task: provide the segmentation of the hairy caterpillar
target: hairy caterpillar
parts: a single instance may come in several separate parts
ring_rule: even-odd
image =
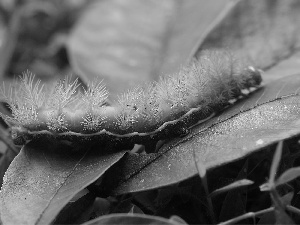
[[[95,82],[89,85],[82,93],[78,91],[79,85],[77,81],[71,82],[66,79],[57,83],[46,96],[45,87],[38,81],[34,84],[34,76],[27,72],[20,77],[21,84],[18,89],[10,88],[7,92],[4,85],[1,91],[12,112],[12,116],[0,115],[12,128],[12,137],[16,145],[22,145],[30,140],[42,138],[52,138],[73,143],[84,142],[100,142],[110,141],[122,143],[140,144],[155,143],[159,140],[165,139],[171,136],[177,136],[186,134],[189,128],[200,121],[208,119],[228,105],[230,101],[243,95],[243,90],[252,91],[260,86],[262,80],[260,71],[250,66],[246,67],[226,51],[216,50],[212,51],[204,51],[200,57],[181,69],[178,73],[163,77],[157,82],[141,87],[137,87],[121,95],[116,103],[107,105],[108,92],[102,82]]]

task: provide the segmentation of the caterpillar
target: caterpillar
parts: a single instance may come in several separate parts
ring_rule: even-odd
[[[0,115],[11,128],[13,142],[18,145],[22,145],[31,140],[43,138],[51,138],[58,141],[65,141],[71,143],[117,142],[123,144],[140,144],[155,143],[160,140],[187,134],[192,126],[210,118],[240,97],[257,89],[262,83],[261,71],[245,64],[235,58],[230,52],[223,50],[205,50],[198,59],[194,59],[187,65],[181,68],[177,73],[162,77],[156,82],[136,87],[122,94],[114,103],[108,104],[108,93],[102,81],[96,81],[79,91],[79,84],[77,80],[72,82],[67,78],[59,82],[47,91],[45,85],[39,80],[35,82],[35,76],[29,72],[24,73],[20,77],[20,84],[18,88],[10,86],[7,91],[4,84],[1,89],[1,93],[5,102],[10,106],[12,116],[8,116],[1,113]]]

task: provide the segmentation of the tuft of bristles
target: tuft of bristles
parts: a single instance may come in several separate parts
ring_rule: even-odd
[[[63,80],[58,81],[56,85],[50,91],[49,97],[45,102],[47,108],[59,109],[59,111],[66,107],[73,102],[78,98],[78,95],[76,95],[77,89],[80,85],[78,82],[78,79],[75,79],[72,83],[71,81],[71,77],[67,77]]]
[[[118,101],[111,105],[116,113],[113,115],[115,120],[107,120],[107,115],[105,112],[107,105],[108,93],[102,81],[97,80],[88,85],[86,89],[83,89],[83,93],[79,93],[78,88],[80,85],[77,79],[72,82],[69,77],[59,82],[50,91],[47,95],[44,87],[38,79],[35,83],[35,76],[29,72],[24,73],[20,78],[20,82],[19,88],[11,86],[7,91],[4,84],[1,89],[1,93],[4,99],[9,105],[12,112],[12,118],[1,114],[5,120],[20,126],[25,126],[38,123],[38,113],[47,108],[47,121],[45,121],[48,130],[55,132],[64,132],[70,130],[64,114],[66,110],[80,112],[81,117],[78,121],[84,132],[96,132],[108,127],[108,121],[113,121],[114,125],[123,131],[134,131],[131,129],[143,127],[146,131],[147,127],[156,128],[169,120],[177,119],[184,114],[193,108],[198,108],[205,112],[210,112],[215,109],[219,105],[223,105],[233,98],[237,98],[243,88],[250,88],[249,83],[254,86],[258,86],[261,80],[260,75],[250,74],[258,71],[251,71],[238,61],[229,53],[225,51],[204,51],[200,58],[192,60],[188,65],[184,67],[177,73],[161,78],[156,82],[140,87],[134,88],[119,96]]]
[[[101,126],[105,123],[106,123],[105,119],[108,117],[101,115],[96,115],[90,112],[83,117],[83,121],[81,123],[83,126],[84,131],[89,131],[96,132],[100,130],[101,130]]]
[[[104,84],[102,80],[95,80],[95,81],[87,85],[87,89],[84,89],[84,92],[82,96],[82,100],[86,103],[88,110],[94,111],[93,110],[103,106],[103,105],[107,103],[108,93]]]
[[[37,121],[37,110],[42,107],[45,102],[44,85],[40,85],[41,81],[37,80],[35,84],[34,81],[35,75],[28,71],[25,71],[20,78],[20,85],[16,81],[6,89],[4,82],[1,89],[0,87],[0,92],[5,102],[8,103],[12,113],[12,117],[11,118],[5,115],[0,114],[5,120],[10,122],[14,124],[18,124],[23,125],[31,124]]]

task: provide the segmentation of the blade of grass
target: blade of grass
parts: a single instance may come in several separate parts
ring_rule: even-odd
[[[194,148],[193,155],[194,161],[199,175],[202,181],[203,186],[205,191],[207,200],[209,207],[209,211],[211,219],[214,225],[216,222],[216,218],[214,212],[214,210],[211,198],[209,194],[208,185],[207,183],[206,168],[204,164],[197,156]]]
[[[241,187],[250,185],[254,183],[253,181],[246,179],[241,179],[243,180],[239,180],[232,183],[228,185],[221,188],[217,189],[210,194],[210,197],[213,197],[219,194],[236,188],[240,188]]]
[[[277,146],[273,159],[270,172],[269,180],[270,188],[274,188],[272,187],[275,186],[275,178],[278,168],[279,164],[281,159],[282,151],[283,142],[281,141],[280,141]]]

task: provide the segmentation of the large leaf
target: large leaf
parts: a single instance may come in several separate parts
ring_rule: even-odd
[[[234,6],[237,1],[225,0],[221,1],[217,0],[191,0],[187,1],[171,0],[158,1],[156,0],[148,0],[144,1],[138,0],[105,0],[103,1],[93,1],[85,11],[79,20],[70,36],[69,45],[69,52],[73,69],[84,81],[88,82],[97,77],[104,79],[109,91],[113,94],[121,93],[129,88],[148,81],[156,80],[163,70],[163,72],[174,72],[194,53],[201,42],[214,25]]]
[[[158,154],[144,155],[128,155],[122,159],[118,165],[109,172],[120,175],[115,178],[114,189],[111,193],[118,194],[146,190],[176,183],[195,175],[197,172],[193,156],[193,151],[195,151],[196,157],[201,159],[207,169],[222,165],[246,156],[278,141],[291,137],[300,133],[300,95],[300,75],[297,74],[271,83],[253,94],[250,98],[240,102],[226,110],[218,116],[206,122],[195,127],[191,130],[190,134],[183,138],[178,138],[169,142],[160,149]]]
[[[53,221],[62,208],[71,200],[74,195],[93,182],[97,179],[111,166],[123,156],[124,152],[109,154],[104,155],[101,151],[106,149],[80,149],[81,151],[70,150],[68,147],[45,142],[43,143],[30,143],[24,146],[20,153],[13,161],[6,172],[0,196],[0,209],[1,219],[4,224],[48,224]]]
[[[278,63],[294,54],[300,48],[300,23],[296,22],[300,20],[300,2],[297,0],[271,1],[267,0],[253,1],[244,0],[239,2],[235,8],[230,12],[222,22],[217,25],[202,44],[199,50],[210,48],[227,48],[249,58],[259,67],[265,70],[270,68]],[[274,69],[263,78],[274,80],[282,77],[282,73]],[[299,63],[295,63],[288,66],[297,66],[298,70],[292,70],[299,72]],[[284,73],[288,75],[294,74],[290,71],[285,69]]]

